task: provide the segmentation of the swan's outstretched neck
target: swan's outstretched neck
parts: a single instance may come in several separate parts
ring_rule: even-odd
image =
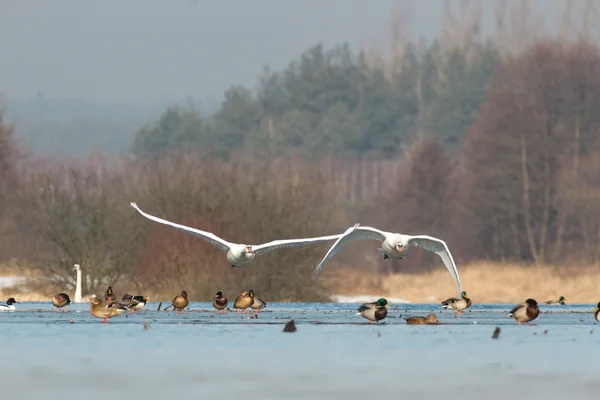
[[[81,278],[82,280],[81,274],[81,270],[79,265],[75,263],[76,275],[76,284],[74,300],[75,303],[82,303],[81,284]]]

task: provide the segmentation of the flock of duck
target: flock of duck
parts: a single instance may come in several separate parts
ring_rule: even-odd
[[[341,234],[309,238],[277,240],[257,245],[238,244],[226,241],[212,233],[171,222],[146,213],[139,208],[133,201],[130,205],[145,218],[197,237],[210,243],[225,253],[228,263],[233,267],[243,267],[252,263],[256,257],[278,249],[300,247],[331,240],[336,240],[312,274],[315,278],[319,275],[327,261],[351,241],[363,239],[381,241],[381,248],[376,249],[384,259],[404,259],[408,254],[410,247],[418,247],[437,254],[441,259],[454,280],[460,297],[449,298],[441,303],[443,308],[456,310],[456,315],[472,305],[472,301],[462,289],[456,265],[447,245],[443,240],[428,235],[410,235],[388,232],[356,224]],[[90,305],[90,312],[94,317],[102,318],[105,323],[110,318],[130,310],[133,314],[142,309],[150,298],[140,295],[133,296],[126,293],[119,302],[109,286],[103,299],[94,299]],[[381,298],[374,302],[362,304],[357,310],[357,314],[367,319],[371,323],[380,321],[386,318],[389,307],[386,298]],[[530,298],[518,304],[509,312],[508,316],[515,319],[519,325],[523,322],[527,324],[538,317],[539,309],[536,300]],[[238,312],[245,312],[249,308],[257,312],[266,306],[265,302],[255,296],[251,289],[241,293],[235,300],[233,306]],[[183,313],[188,304],[187,294],[185,290],[173,299],[171,307],[177,312]],[[213,300],[213,306],[216,313],[227,311],[228,299],[219,290]],[[52,303],[57,309],[65,311],[71,300],[65,292],[53,296]],[[405,319],[408,324],[435,324],[439,322],[433,313],[425,317],[413,317]],[[0,311],[14,311],[16,301],[11,296],[5,305],[0,305]],[[81,297],[80,290],[81,273],[79,265],[75,265],[78,272],[76,294],[76,299]],[[595,319],[600,322],[600,302],[594,310]],[[564,296],[557,301],[549,301],[545,304],[564,304]]]
[[[142,310],[149,300],[148,296],[124,294],[121,300],[117,300],[112,288],[108,286],[103,299],[96,299],[91,302],[89,311],[92,316],[103,319],[105,323],[113,317],[129,311],[133,313]],[[371,323],[380,321],[386,318],[390,306],[385,298],[381,298],[374,302],[362,304],[358,309],[356,314],[366,318]],[[527,324],[537,318],[539,314],[538,303],[533,299],[529,299],[514,306],[507,316],[516,320],[519,325],[523,322]],[[268,305],[265,301],[255,296],[253,289],[244,291],[236,297],[233,306],[237,313],[247,313],[248,308],[257,313]],[[470,307],[473,303],[463,290],[461,297],[444,300],[441,304],[443,308],[455,310],[457,315],[461,314],[461,311]],[[170,306],[166,307],[165,311],[171,306],[175,313],[184,313],[189,303],[187,293],[184,289],[181,294],[174,297]],[[219,290],[213,299],[212,304],[216,314],[230,312],[228,307],[229,301]],[[66,307],[72,303],[68,293],[58,293],[51,300],[52,305],[56,307],[57,312],[66,312]],[[431,313],[425,317],[417,316],[405,318],[407,324],[423,325],[428,324],[440,324],[435,314]],[[15,311],[18,302],[12,297],[7,300],[6,305],[0,305],[0,311]],[[561,295],[558,300],[549,300],[544,303],[550,305],[565,305],[565,298]],[[600,302],[593,311],[596,321],[600,322]]]
[[[91,302],[89,311],[92,316],[103,319],[103,322],[108,322],[108,319],[126,312],[130,311],[134,313],[144,308],[144,307],[150,299],[148,296],[138,295],[134,296],[128,293],[124,294],[121,300],[117,300],[116,296],[111,286],[109,286],[106,291],[103,299],[96,299]],[[244,290],[234,301],[233,306],[238,314],[239,312],[247,313],[248,308],[257,313],[268,305],[266,302],[255,296],[254,289],[248,291]],[[189,303],[187,291],[182,290],[181,294],[174,297],[170,306],[166,307],[165,310],[172,307],[175,313],[184,313]],[[58,312],[66,312],[66,308],[72,303],[71,299],[67,293],[59,293],[52,297],[51,302]],[[212,303],[216,313],[225,313],[230,310],[228,307],[229,301],[220,290],[215,296]],[[5,305],[0,305],[0,311],[15,311],[17,302],[12,296]]]

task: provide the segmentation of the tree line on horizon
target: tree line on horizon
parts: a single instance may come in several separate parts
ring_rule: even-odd
[[[233,270],[218,250],[203,241],[145,219],[128,205],[132,200],[150,214],[212,232],[231,241],[255,244],[277,239],[339,234],[356,222],[390,231],[436,236],[446,241],[459,267],[481,260],[544,265],[594,265],[600,261],[600,146],[600,46],[584,38],[565,40],[542,38],[515,52],[508,52],[492,40],[449,48],[440,41],[427,44],[408,43],[391,66],[364,53],[354,54],[346,45],[327,50],[318,44],[281,71],[266,70],[256,91],[237,86],[228,90],[220,110],[210,117],[201,116],[191,109],[169,108],[158,120],[140,130],[132,145],[132,153],[112,158],[98,152],[78,161],[37,157],[15,144],[12,126],[0,122],[0,260],[13,259],[38,271],[58,287],[74,285],[73,263],[80,263],[84,270],[84,293],[101,293],[109,282],[116,289],[123,282],[153,293],[176,293],[185,287],[193,298],[207,300],[219,289],[232,294],[251,287],[278,300],[324,300],[330,287],[310,275],[332,243],[297,249],[280,250],[263,257],[247,269]],[[416,249],[403,261],[382,260],[376,250],[378,243],[356,241],[335,256],[324,269],[326,273],[352,268],[368,273],[416,272],[443,267],[437,255]]]

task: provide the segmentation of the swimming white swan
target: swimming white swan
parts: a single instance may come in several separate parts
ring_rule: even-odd
[[[401,259],[408,255],[409,246],[416,246],[435,253],[441,257],[446,267],[455,281],[457,286],[458,292],[462,293],[459,277],[453,258],[445,242],[444,241],[430,236],[422,235],[413,236],[387,232],[370,227],[363,226],[359,227],[358,224],[353,227],[348,229],[331,247],[321,262],[313,272],[313,276],[317,277],[326,262],[332,257],[344,246],[353,240],[366,239],[381,241],[383,246],[377,251],[386,259],[390,258],[397,259]]]
[[[15,311],[16,309],[17,308],[13,305],[17,303],[19,303],[12,297],[8,299],[5,305],[0,305],[0,312],[9,311]]]
[[[311,238],[282,240],[278,240],[258,245],[251,245],[231,243],[224,240],[211,233],[171,222],[148,214],[139,209],[135,202],[130,205],[147,218],[159,223],[165,224],[173,227],[176,229],[204,240],[210,243],[221,250],[227,253],[227,261],[234,267],[242,267],[251,263],[256,257],[277,249],[286,248],[300,247],[339,238],[342,234]]]
[[[74,270],[76,270],[77,277],[76,280],[76,286],[75,290],[74,303],[81,303],[83,302],[82,298],[81,289],[81,283],[82,275],[81,268],[79,264],[74,264]]]

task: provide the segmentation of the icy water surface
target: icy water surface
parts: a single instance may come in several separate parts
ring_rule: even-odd
[[[215,315],[210,303],[190,303],[191,311],[182,315],[156,310],[158,303],[150,303],[142,312],[113,317],[107,325],[90,315],[86,304],[71,305],[66,313],[57,313],[51,303],[21,303],[16,312],[0,312],[0,370],[2,399],[167,399],[177,396],[188,399],[392,399],[571,399],[596,399],[600,392],[599,362],[600,352],[600,330],[592,315],[593,305],[541,306],[542,314],[529,326],[519,326],[505,315],[512,305],[475,305],[463,315],[455,317],[453,311],[441,310],[438,305],[393,305],[384,324],[377,326],[354,314],[358,304],[272,303],[255,319],[242,314]],[[433,310],[442,324],[435,326],[406,325],[403,317],[426,314]],[[284,324],[293,318],[297,327],[296,333],[282,333]],[[497,325],[502,329],[497,341],[490,338]],[[150,329],[144,329],[144,321],[148,322]]]

